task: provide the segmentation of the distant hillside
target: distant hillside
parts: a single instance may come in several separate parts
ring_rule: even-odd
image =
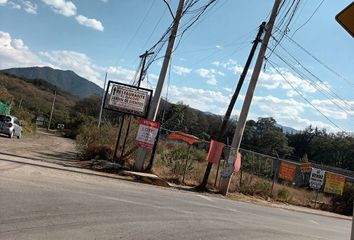
[[[68,70],[66,71],[55,69],[48,67],[29,67],[27,68],[14,68],[2,70],[0,72],[7,73],[16,76],[32,80],[36,79],[40,79],[45,80],[61,89],[79,97],[87,97],[94,94],[101,95],[103,90],[97,85],[91,82],[86,79],[81,77],[72,71]]]
[[[17,106],[21,105],[22,108],[26,109],[30,112],[35,115],[49,115],[53,99],[55,87],[47,82],[42,80],[28,80],[19,78],[8,74],[0,73],[0,89],[2,89],[1,93],[6,93],[5,98],[13,98],[13,105]],[[56,113],[66,112],[75,105],[78,100],[78,97],[73,96],[70,94],[57,88]]]

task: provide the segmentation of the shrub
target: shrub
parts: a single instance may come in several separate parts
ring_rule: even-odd
[[[197,161],[200,162],[204,162],[206,158],[207,154],[204,150],[195,148],[193,148],[191,156],[192,159]]]
[[[290,195],[289,190],[285,188],[282,188],[278,191],[277,196],[278,199],[286,202],[290,200]]]
[[[171,150],[169,151],[163,152],[161,156],[161,160],[164,164],[164,165],[168,167],[171,173],[177,177],[177,179],[185,173],[186,175],[190,173],[194,169],[194,165],[193,161],[189,160],[186,167],[186,160],[188,157],[188,147],[185,145],[181,145],[179,144]]]
[[[263,180],[261,181],[257,181],[254,185],[254,194],[260,196],[264,197],[268,197],[270,193],[271,189],[271,183],[267,181]]]
[[[76,138],[76,144],[79,155],[82,159],[87,159],[95,153],[103,154],[102,156],[107,157],[109,150],[113,148],[116,140],[115,134],[117,130],[109,124],[103,124],[99,129],[95,124],[91,123],[92,124],[87,124],[80,127],[78,131],[78,134]]]
[[[334,212],[341,214],[348,215],[348,216],[353,214],[353,210],[354,190],[354,185],[349,183],[346,183],[345,186],[342,196],[337,195],[332,198],[332,208]]]
[[[113,158],[113,154],[114,150],[112,146],[106,145],[90,145],[86,150],[81,157],[86,160],[97,159],[110,160]]]

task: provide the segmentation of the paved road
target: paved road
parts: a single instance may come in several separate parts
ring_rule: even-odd
[[[125,181],[81,174],[0,160],[0,239],[125,239],[211,239],[270,239],[275,240],[328,239],[332,240],[349,239],[350,221],[341,219],[303,213],[233,201],[214,197]],[[0,155],[0,159],[6,159],[5,155]]]

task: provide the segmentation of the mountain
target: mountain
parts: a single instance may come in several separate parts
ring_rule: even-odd
[[[285,126],[279,125],[281,124],[276,124],[276,126],[282,129],[283,133],[292,135],[295,134],[299,133],[300,131],[297,130],[293,128]]]
[[[25,78],[31,80],[40,79],[45,80],[63,90],[70,93],[75,96],[82,97],[87,97],[94,94],[101,95],[103,90],[97,85],[78,75],[74,72],[69,70],[64,71],[47,67],[29,67],[27,68],[13,68],[2,70],[0,72],[10,74],[18,77]]]

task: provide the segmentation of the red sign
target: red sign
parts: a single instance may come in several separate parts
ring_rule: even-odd
[[[224,145],[225,144],[214,140],[211,140],[209,151],[206,160],[209,162],[214,164],[219,162],[222,152]]]
[[[296,165],[282,161],[280,165],[279,177],[285,180],[292,181],[294,181],[293,180],[295,176],[296,170]]]
[[[181,132],[177,131],[178,132],[174,132],[168,135],[167,138],[170,139],[181,140],[188,143],[188,144],[192,144],[198,142],[202,142],[202,140],[195,136]]]
[[[138,133],[136,138],[137,142],[137,146],[142,148],[151,149],[153,148],[156,137],[158,133],[158,131],[160,127],[160,123],[149,120],[148,120],[141,118]]]
[[[241,167],[241,153],[239,152],[238,151],[234,165],[234,173],[238,173]]]

